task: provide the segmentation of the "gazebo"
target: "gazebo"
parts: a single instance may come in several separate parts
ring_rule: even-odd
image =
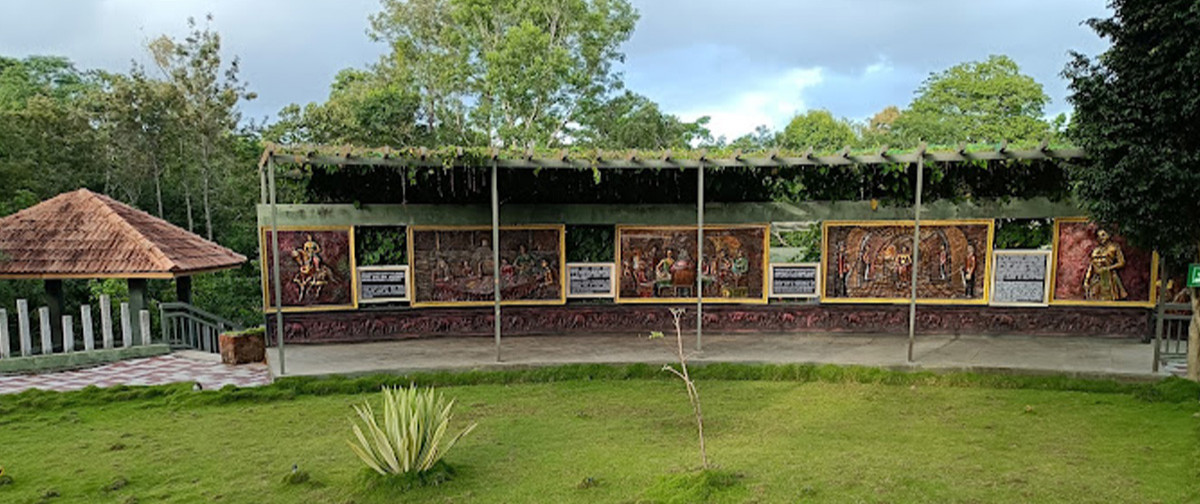
[[[62,279],[127,279],[131,311],[136,314],[146,307],[147,279],[174,279],[179,302],[191,303],[191,275],[237,267],[246,261],[246,257],[163,220],[106,196],[86,189],[81,189],[55,197],[6,217],[0,218],[0,279],[40,279],[44,281],[47,303],[53,320],[61,320],[64,302]],[[62,330],[59,324],[52,324],[55,346],[62,344]]]

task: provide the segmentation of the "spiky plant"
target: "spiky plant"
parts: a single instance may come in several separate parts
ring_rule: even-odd
[[[431,388],[420,390],[415,387],[382,388],[383,404],[382,419],[378,418],[369,401],[354,406],[362,425],[354,421],[353,430],[358,443],[347,441],[351,448],[369,468],[382,475],[419,474],[429,470],[463,437],[475,428],[477,424],[472,424],[456,436],[447,439],[446,435],[451,416],[452,400],[448,402]]]

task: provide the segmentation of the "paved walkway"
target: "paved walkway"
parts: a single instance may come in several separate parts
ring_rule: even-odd
[[[906,363],[907,337],[886,335],[704,334],[704,351],[693,355],[692,362],[807,363],[851,364],[895,368],[1061,373],[1146,379],[1169,375],[1167,371],[1151,372],[1153,346],[1130,340],[1072,337],[987,336],[919,336],[914,347],[914,366]],[[672,359],[671,351],[662,340],[652,341],[632,335],[601,335],[593,336],[532,336],[503,338],[501,362],[497,362],[494,341],[489,338],[456,338],[448,337],[374,343],[285,346],[286,375],[363,374],[377,372],[403,372],[449,369],[493,369],[573,363],[664,363]],[[271,348],[268,353],[273,375],[280,376],[278,348]],[[694,336],[685,336],[687,348],[694,348]]]
[[[90,385],[105,387],[120,385],[155,385],[184,382],[199,382],[205,389],[214,390],[230,384],[242,387],[258,386],[271,383],[272,379],[266,364],[253,364],[230,366],[220,363],[219,355],[196,352],[177,352],[169,355],[123,361],[80,370],[30,375],[0,375],[0,394],[15,393],[34,388],[57,391],[78,390]]]

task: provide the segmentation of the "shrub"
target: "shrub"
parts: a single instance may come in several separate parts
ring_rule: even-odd
[[[457,442],[475,428],[477,424],[472,424],[453,438],[446,439],[453,401],[446,402],[442,395],[429,388],[421,390],[414,386],[407,387],[383,387],[383,415],[382,424],[369,402],[354,406],[362,425],[354,422],[353,431],[358,443],[348,442],[352,449],[369,468],[381,475],[406,475],[423,473],[432,469]]]

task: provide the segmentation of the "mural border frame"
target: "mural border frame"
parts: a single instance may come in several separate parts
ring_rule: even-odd
[[[500,306],[532,306],[565,305],[567,298],[566,293],[567,286],[564,275],[566,271],[565,224],[523,224],[499,226],[499,231],[528,229],[537,230],[553,230],[558,232],[559,252],[559,273],[560,295],[558,299],[540,300],[500,300]],[[447,226],[429,225],[406,225],[407,256],[410,273],[414,279],[418,273],[415,268],[414,246],[413,233],[417,231],[491,231],[494,227],[485,225],[451,225]],[[430,301],[420,302],[415,299],[415,279],[411,291],[411,299],[408,305],[414,308],[433,307],[473,307],[494,306],[496,301]]]
[[[828,229],[831,225],[864,227],[915,226],[915,220],[830,220],[822,221],[821,250],[820,268],[822,272],[827,272],[828,262],[827,252],[828,244]],[[987,242],[985,262],[988,274],[991,275],[993,268],[993,254],[995,227],[995,219],[956,219],[952,220],[921,220],[922,225],[946,226],[959,225],[987,225]],[[897,298],[833,298],[827,296],[828,282],[822,281],[820,288],[820,302],[832,304],[906,304],[912,301],[911,297]],[[948,305],[971,306],[987,306],[990,302],[990,281],[982,282],[983,294],[982,298],[974,300],[936,299],[916,299],[917,305]]]
[[[617,282],[614,288],[616,292],[613,303],[622,304],[667,304],[703,302],[710,304],[767,304],[769,300],[767,293],[769,288],[770,242],[771,223],[746,223],[744,224],[731,224],[705,225],[704,230],[758,229],[763,231],[762,265],[763,265],[761,297],[733,298],[710,298],[701,296],[664,298],[622,298],[620,294],[621,289],[619,283],[621,276],[617,276]],[[615,224],[614,243],[615,265],[622,265],[621,248],[621,237],[623,228],[634,229],[687,230],[696,231],[697,225],[653,225]],[[703,245],[698,243],[698,247]]]
[[[284,313],[294,313],[328,311],[342,311],[355,310],[359,308],[357,285],[357,260],[355,252],[355,225],[337,226],[319,225],[317,226],[290,225],[286,226],[278,226],[274,229],[279,232],[290,231],[346,231],[348,235],[348,256],[350,271],[351,305],[319,305],[295,307],[284,306],[279,309]],[[266,264],[268,260],[267,247],[267,233],[272,230],[270,226],[260,226],[259,232],[260,244],[260,256],[261,284],[263,296],[263,307],[264,315],[268,315],[277,309],[272,304],[270,289],[270,265]]]
[[[1056,298],[1055,293],[1057,285],[1057,281],[1060,244],[1060,222],[1073,223],[1084,223],[1095,222],[1091,219],[1086,217],[1062,217],[1054,219],[1052,241],[1052,250],[1049,306],[1081,306],[1139,308],[1154,308],[1157,304],[1158,290],[1155,286],[1158,281],[1159,265],[1160,257],[1156,250],[1151,252],[1151,274],[1150,274],[1148,301],[1097,301],[1075,300],[1060,300]]]

